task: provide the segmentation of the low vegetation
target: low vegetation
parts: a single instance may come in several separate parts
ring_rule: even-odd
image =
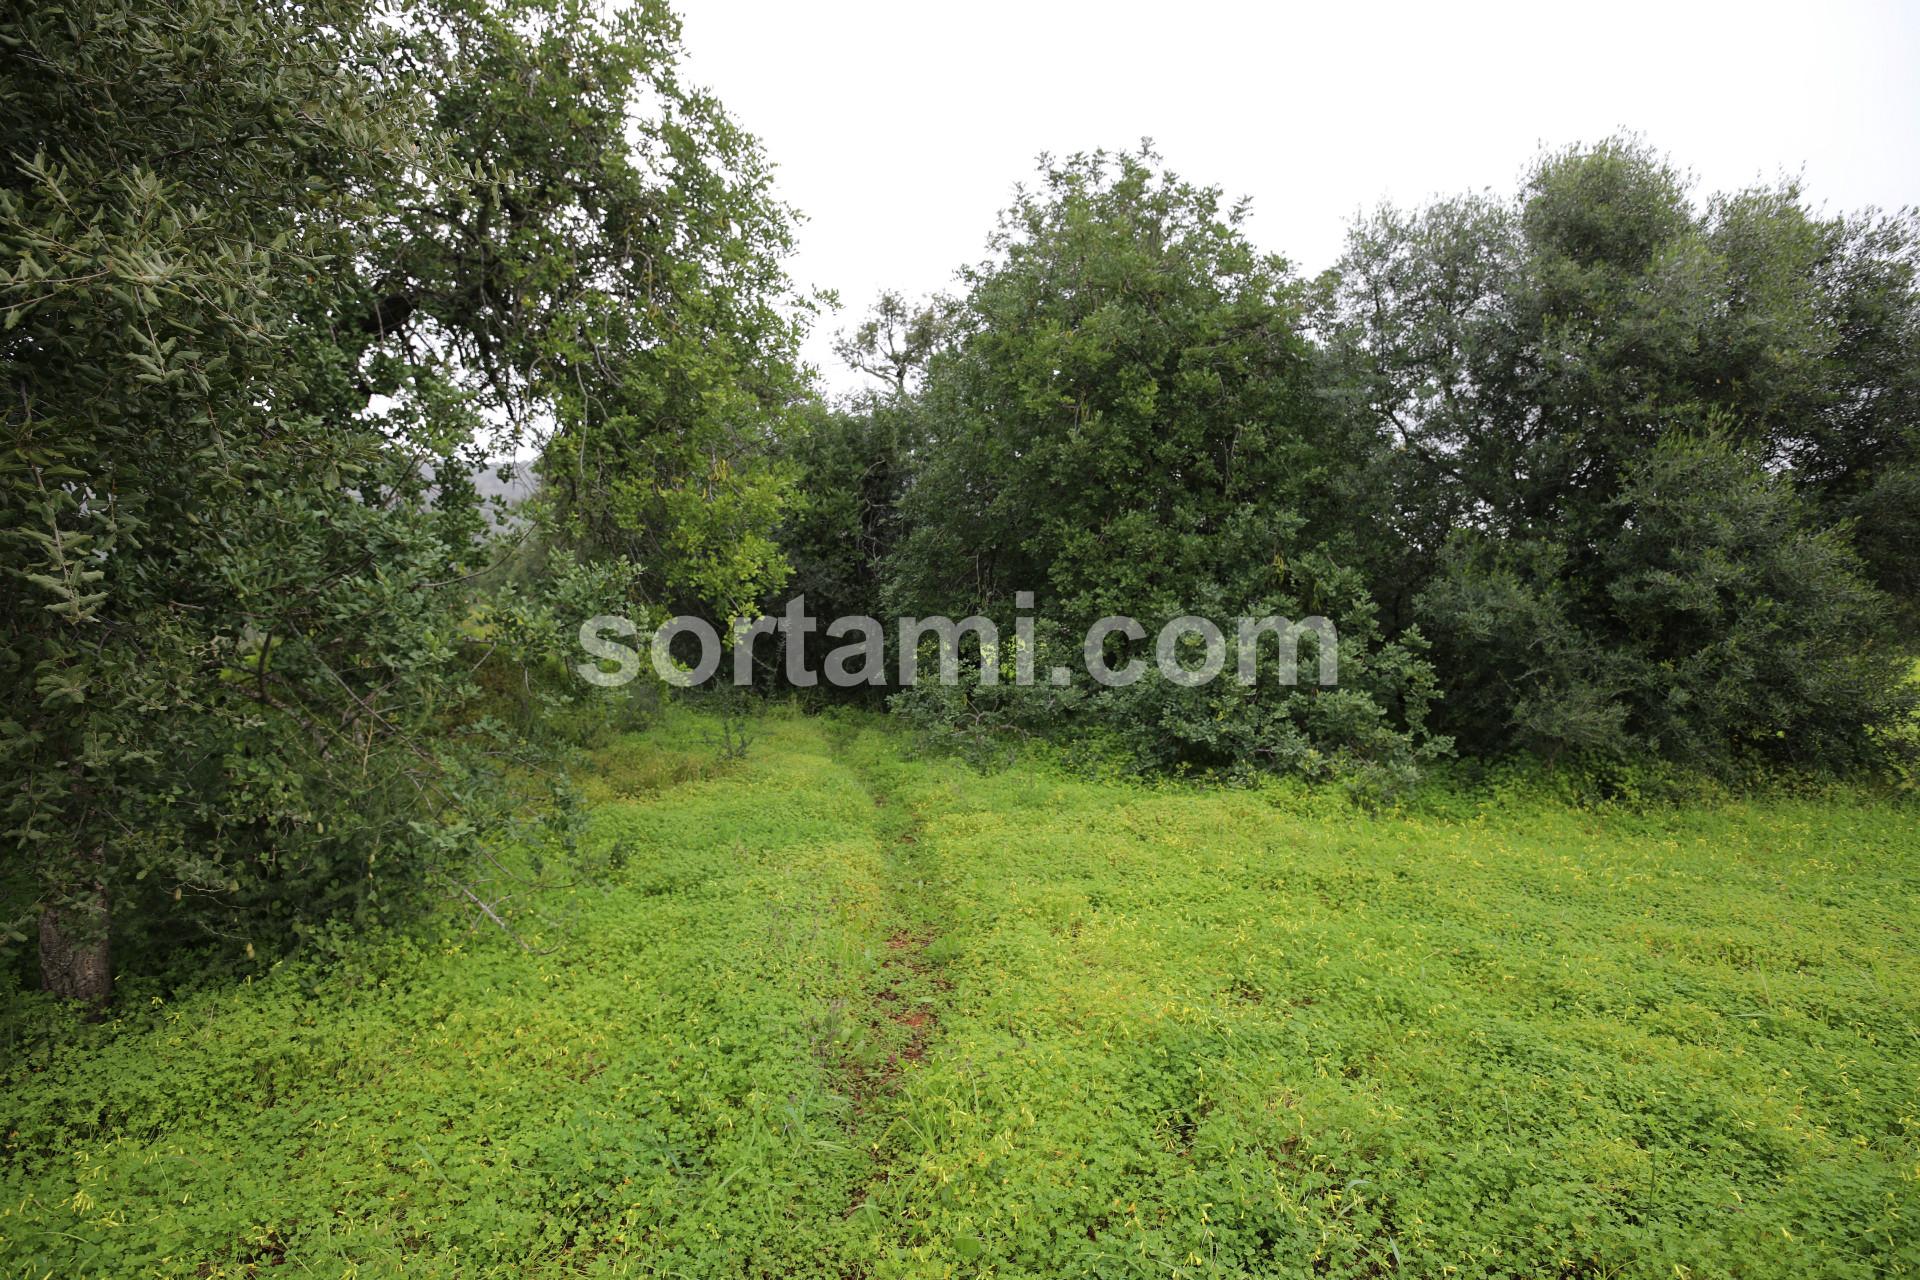
[[[1365,815],[1336,794],[1278,783],[1224,790],[1101,779],[1034,755],[990,775],[928,757],[878,716],[775,714],[755,722],[750,752],[719,762],[704,718],[676,711],[649,731],[608,742],[582,777],[601,874],[550,904],[551,924],[513,936],[450,916],[369,940],[333,966],[262,961],[256,976],[164,994],[129,983],[110,1018],[87,1025],[47,1001],[9,1005],[4,1026],[0,1262],[17,1275],[702,1276],[1892,1276],[1920,1270],[1919,842],[1910,805],[1853,791],[1690,803],[1574,805],[1537,783],[1430,786],[1404,808]]]

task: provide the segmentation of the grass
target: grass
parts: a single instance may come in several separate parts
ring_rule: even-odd
[[[1911,808],[1857,796],[1598,813],[1512,797],[1420,813],[1362,815],[1329,796],[1088,781],[1035,765],[984,776],[909,754],[880,721],[772,717],[743,761],[716,765],[690,721],[602,752],[592,838],[627,854],[608,884],[577,889],[564,935],[513,940],[455,929],[369,941],[354,963],[319,970],[296,965],[49,1037],[37,997],[7,1010],[0,1269],[21,1276],[614,1276],[1875,1276],[1920,1274],[1920,842]]]

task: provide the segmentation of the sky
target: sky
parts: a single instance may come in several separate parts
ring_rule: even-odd
[[[1252,199],[1251,237],[1309,274],[1333,264],[1352,219],[1385,201],[1404,205],[1469,189],[1512,191],[1538,150],[1637,130],[1713,191],[1799,174],[1811,198],[1833,210],[1920,205],[1920,3],[1790,4],[1396,4],[1050,3],[1046,0],[915,3],[911,0],[678,0],[688,54],[684,71],[762,140],[777,169],[778,195],[805,215],[791,269],[802,287],[837,289],[845,309],[821,320],[806,349],[830,389],[848,390],[859,381],[832,356],[830,341],[884,287],[915,295],[950,287],[960,265],[980,260],[996,214],[1042,154],[1131,147],[1147,136],[1179,175]]]

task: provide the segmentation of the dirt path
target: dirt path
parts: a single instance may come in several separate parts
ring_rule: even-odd
[[[927,873],[924,818],[886,787],[885,780],[853,759],[847,760],[875,806],[877,835],[884,844],[884,916],[890,930],[866,1008],[860,1013],[869,1034],[861,1038],[867,1051],[850,1053],[839,1065],[852,1106],[851,1127],[873,1158],[872,1176],[849,1198],[848,1217],[867,1207],[870,1190],[887,1179],[885,1112],[889,1101],[902,1089],[904,1074],[926,1057],[939,1036],[941,1002],[951,986],[928,960],[927,949],[940,935],[945,914]],[[845,757],[848,738],[836,737],[836,753]]]

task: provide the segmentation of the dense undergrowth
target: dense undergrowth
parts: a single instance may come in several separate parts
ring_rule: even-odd
[[[453,918],[361,942],[325,966],[287,960],[247,981],[123,1000],[102,1024],[75,1024],[39,995],[11,995],[4,1009],[0,1274],[61,1277],[174,1275],[1147,1276],[1310,1275],[1879,1276],[1920,1272],[1920,840],[1909,803],[1855,793],[1583,808],[1518,784],[1437,791],[1402,809],[1367,813],[1336,792],[1280,786],[1223,789],[1090,778],[1030,759],[990,775],[915,753],[876,717],[769,715],[743,759],[716,760],[707,722],[679,711],[599,749],[582,786],[602,867],[511,935]]]

